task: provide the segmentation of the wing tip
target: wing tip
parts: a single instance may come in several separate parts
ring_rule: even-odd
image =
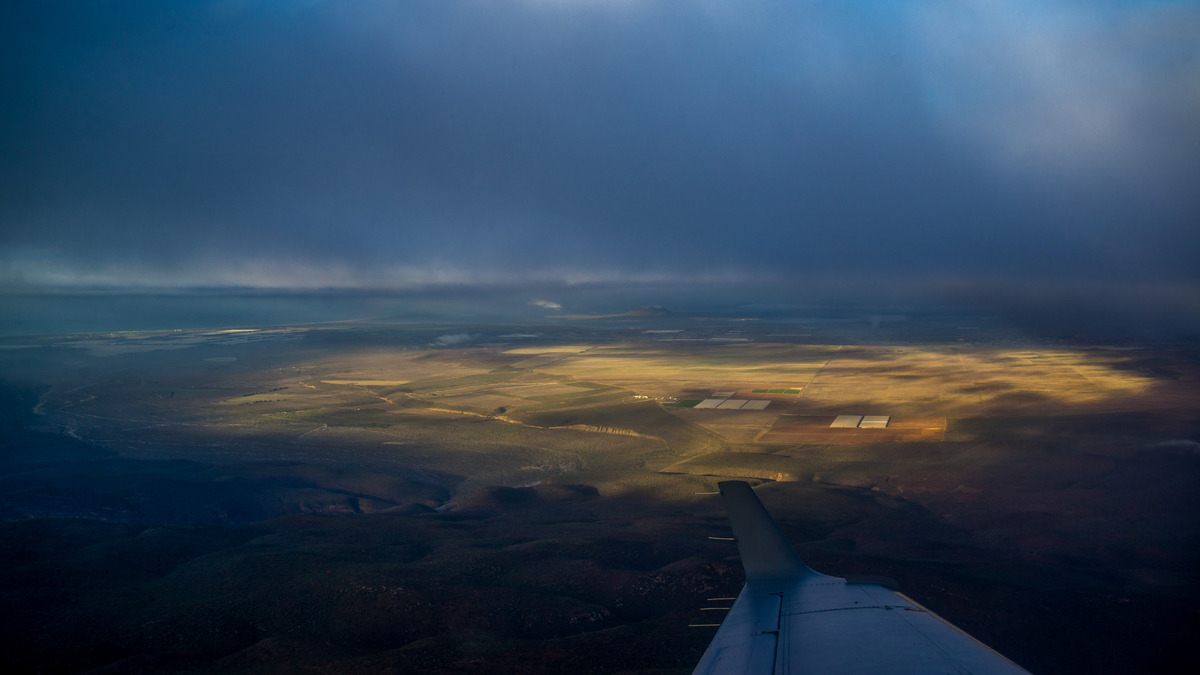
[[[747,581],[774,580],[786,578],[799,579],[810,576],[821,576],[803,562],[779,529],[777,524],[767,511],[750,485],[745,480],[719,481],[718,486],[721,493],[737,543]]]

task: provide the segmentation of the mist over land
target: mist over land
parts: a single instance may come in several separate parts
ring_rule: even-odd
[[[0,10],[5,56],[0,107],[0,280],[6,292],[235,290],[412,292],[499,287],[672,289],[788,287],[805,303],[902,295],[905,301],[1054,299],[1055,310],[1116,304],[1196,324],[1200,157],[1198,12],[1187,2],[876,3],[858,9],[831,2],[627,0],[615,3],[540,0],[288,3],[229,1],[181,5],[120,2],[12,2]]]
[[[399,291],[366,290],[284,291],[265,289],[177,289],[169,292],[113,289],[18,291],[0,295],[0,335],[62,334],[112,331],[252,327],[381,318],[401,322],[570,324],[586,318],[596,321],[640,307],[664,307],[685,324],[693,320],[742,320],[781,323],[839,321],[880,323],[953,316],[1031,339],[1174,342],[1195,340],[1200,333],[1200,301],[1187,286],[1121,286],[1099,294],[1093,285],[1071,288],[978,285],[964,279],[935,284],[874,284],[852,279],[815,284],[802,280],[780,279],[769,282],[704,281],[676,282],[618,282],[570,285],[538,284],[449,285]]]

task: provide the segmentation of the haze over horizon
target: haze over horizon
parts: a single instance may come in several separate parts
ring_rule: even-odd
[[[432,298],[512,296],[512,307],[586,312],[604,303],[581,301],[609,293],[628,305],[713,302],[778,303],[877,298],[884,302],[947,301],[1053,314],[1080,310],[1092,318],[1194,335],[1200,322],[1200,7],[1188,2],[911,2],[846,5],[834,2],[619,0],[308,1],[228,0],[186,3],[14,1],[0,9],[5,97],[0,106],[0,288],[4,294],[111,292],[387,293]]]

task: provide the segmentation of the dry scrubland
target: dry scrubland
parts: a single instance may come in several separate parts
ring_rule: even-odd
[[[632,342],[601,330],[532,341],[477,337],[469,347],[435,347],[440,330],[344,325],[263,331],[128,334],[50,338],[1,353],[13,378],[7,385],[9,424],[2,486],[4,569],[9,618],[41,606],[36,621],[5,620],[6,651],[15,670],[71,671],[87,668],[259,671],[285,664],[351,672],[576,671],[688,672],[711,634],[687,629],[707,595],[736,592],[739,572],[727,545],[705,537],[728,533],[720,505],[704,493],[726,478],[751,479],[808,561],[823,572],[891,574],[904,590],[1036,672],[1125,672],[1137,666],[1166,670],[1188,656],[1195,620],[1200,430],[1200,359],[1193,347],[1165,349],[972,344],[826,345]],[[660,403],[659,397],[701,400],[718,390],[772,402],[764,411],[699,410]],[[833,414],[892,415],[889,430],[828,429]]]

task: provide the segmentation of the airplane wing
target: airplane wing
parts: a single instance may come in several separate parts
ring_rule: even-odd
[[[949,673],[974,675],[1028,673],[1024,670],[911,599],[878,583],[858,583],[817,573],[802,562],[749,485],[739,480],[718,483],[746,573],[746,583],[692,675],[780,675],[818,673],[826,675],[872,673],[911,674]]]

